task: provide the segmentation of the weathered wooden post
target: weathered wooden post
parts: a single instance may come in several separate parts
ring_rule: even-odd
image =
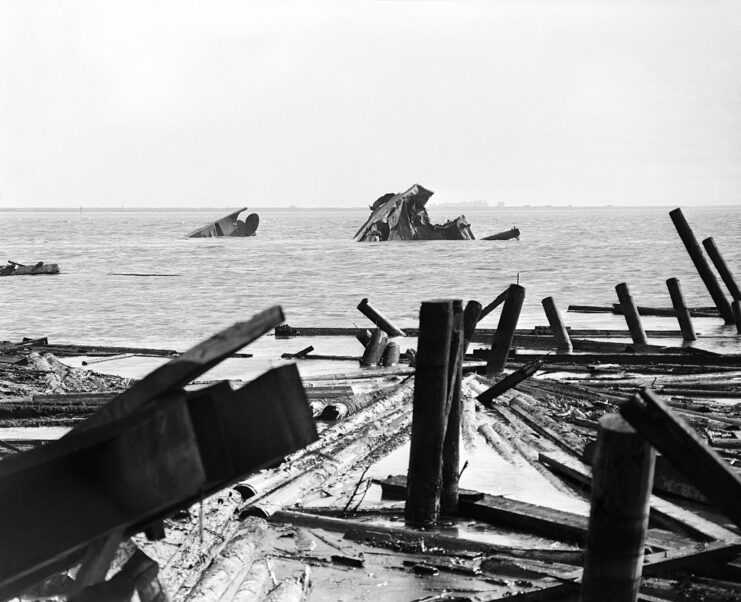
[[[635,346],[639,349],[648,345],[647,337],[642,325],[638,311],[630,293],[627,283],[620,283],[615,287],[630,333],[632,339]]]
[[[371,339],[372,335],[370,331],[366,329],[366,330],[358,332],[356,335],[356,339],[364,346],[362,347],[367,347],[367,346]]]
[[[728,267],[713,238],[710,237],[703,240],[703,245],[731,295],[732,299],[736,301],[741,301],[741,291],[735,280],[734,276]]]
[[[644,544],[649,515],[649,505],[654,474],[655,450],[618,414],[608,414],[601,419],[596,454],[594,459],[590,514],[581,595],[581,602],[631,602],[637,600],[642,570]]]
[[[400,348],[398,344],[394,341],[389,341],[386,346],[382,357],[381,364],[385,367],[391,367],[396,365],[399,363],[400,355]]]
[[[497,328],[494,334],[487,363],[487,377],[495,376],[503,372],[514,337],[516,327],[522,307],[525,295],[525,288],[513,283],[509,288]]]
[[[441,513],[447,515],[457,514],[458,510],[460,459],[460,438],[462,407],[461,392],[462,368],[465,342],[464,337],[465,328],[464,321],[465,317],[461,300],[454,300],[449,363],[449,381],[448,402],[450,406],[442,454],[442,472]]]
[[[369,304],[368,299],[364,297],[358,305],[357,309],[372,321],[375,325],[386,333],[389,337],[406,336],[404,332],[396,326],[387,318]]]
[[[413,414],[405,512],[405,521],[411,526],[425,526],[435,524],[439,519],[442,482],[442,452],[449,410],[448,401],[450,352],[453,322],[453,302],[448,300],[422,302],[420,313],[420,323],[416,361],[415,386],[413,401]]]
[[[477,323],[479,322],[482,311],[482,305],[478,301],[470,300],[465,306],[463,319],[464,337],[464,348],[463,353],[465,354],[476,330]]]
[[[670,211],[670,216],[681,239],[697,270],[721,315],[726,323],[733,323],[732,309],[707,261],[698,242],[684,216],[680,208]]]
[[[737,332],[739,334],[741,334],[741,301],[735,300],[732,305],[732,309],[736,326]]]
[[[666,284],[668,288],[673,305],[683,337],[683,341],[695,341],[697,338],[693,325],[690,313],[686,305],[678,278],[671,278],[666,280]]]
[[[388,337],[386,333],[380,329],[375,329],[361,359],[361,366],[374,366],[378,364],[382,357],[385,348],[388,341]]]
[[[542,304],[552,332],[556,342],[556,346],[559,351],[564,351],[569,353],[573,351],[573,347],[567,330],[564,324],[560,313],[552,296],[542,299]]]

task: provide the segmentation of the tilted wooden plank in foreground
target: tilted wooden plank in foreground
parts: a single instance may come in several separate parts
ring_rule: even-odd
[[[0,529],[4,541],[0,549],[0,598],[11,597],[46,574],[71,554],[78,553],[92,541],[120,527],[126,533],[134,533],[179,508],[187,505],[316,440],[317,433],[295,364],[274,369],[235,392],[226,383],[188,396],[182,393],[161,398],[157,404],[147,404],[124,418],[88,428],[75,437],[67,437],[0,462]]]
[[[206,372],[224,359],[261,336],[284,321],[282,309],[277,305],[258,314],[248,321],[239,322],[207,339],[171,361],[155,370],[117,397],[88,420],[78,426],[66,436],[73,437],[88,429],[123,416],[154,398],[179,389],[194,379]]]

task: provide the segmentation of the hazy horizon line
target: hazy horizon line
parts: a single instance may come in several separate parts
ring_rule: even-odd
[[[47,212],[64,213],[101,212],[178,212],[185,211],[208,212],[220,211],[226,214],[238,210],[241,206],[213,207],[186,207],[182,206],[174,207],[118,207],[81,206],[77,207],[0,207],[0,212]],[[549,204],[539,205],[532,204],[514,205],[473,205],[450,203],[443,203],[437,204],[429,203],[427,209],[456,209],[468,211],[539,209],[568,210],[599,209],[658,209],[682,206],[673,204],[639,205],[617,205],[613,204],[597,205],[553,205]],[[353,206],[316,206],[302,207],[287,205],[281,206],[264,206],[246,207],[243,211],[350,211],[369,210],[371,207]],[[707,205],[690,205],[684,207],[701,208],[717,208],[736,207],[740,205],[733,203],[722,203]]]

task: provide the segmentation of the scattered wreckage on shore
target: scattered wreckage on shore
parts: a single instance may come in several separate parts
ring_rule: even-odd
[[[360,242],[373,242],[393,240],[473,240],[475,237],[466,218],[462,215],[441,225],[436,225],[431,222],[425,206],[429,199],[434,193],[416,183],[402,194],[387,193],[376,200],[371,207],[371,215],[354,236],[354,240]],[[519,238],[520,231],[516,228],[483,238],[487,240],[505,240],[511,238]]]
[[[741,355],[715,352],[741,333],[741,320],[703,260],[688,224],[677,209],[671,216],[716,305],[718,315],[700,317],[739,328],[697,333],[682,294],[668,284],[678,330],[643,330],[639,308],[623,282],[615,287],[628,330],[578,330],[565,325],[552,297],[541,300],[549,326],[517,329],[526,289],[514,283],[484,308],[477,300],[443,299],[421,302],[419,324],[398,326],[363,299],[357,307],[378,329],[289,327],[278,305],[223,330],[186,351],[50,344],[46,338],[0,343],[0,599],[207,602],[340,600],[382,600],[484,602],[641,600],[645,601],[738,600],[741,589],[741,475]],[[352,356],[353,372],[341,372],[349,358],[312,354],[313,346],[280,357],[297,362],[277,365],[249,381],[202,381],[207,372],[272,330],[278,338],[326,336],[331,349],[341,334],[362,343],[362,357]],[[55,358],[87,356],[87,365],[134,355],[170,358],[137,381],[73,367]],[[408,445],[408,469],[392,476],[378,464]],[[731,293],[739,288],[724,263],[714,263]],[[479,328],[481,319],[502,305],[496,329]],[[306,369],[311,362],[338,361],[330,372]],[[397,353],[406,337],[416,337],[416,348]],[[463,472],[477,484],[477,490],[461,488]],[[682,347],[665,345],[682,338]]]
[[[244,206],[238,210],[231,213],[226,216],[199,228],[186,236],[190,238],[211,237],[230,236],[241,237],[254,236],[259,224],[259,218],[258,214],[254,213],[249,214],[243,221],[239,219],[239,215],[248,209]]]

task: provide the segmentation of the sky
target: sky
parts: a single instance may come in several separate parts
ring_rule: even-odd
[[[327,206],[364,207],[386,192],[401,192],[416,182],[434,191],[437,203],[485,201],[492,205],[688,205],[741,203],[741,3],[735,0],[447,1],[420,0],[267,2],[231,1],[0,0],[0,207],[122,207]]]

